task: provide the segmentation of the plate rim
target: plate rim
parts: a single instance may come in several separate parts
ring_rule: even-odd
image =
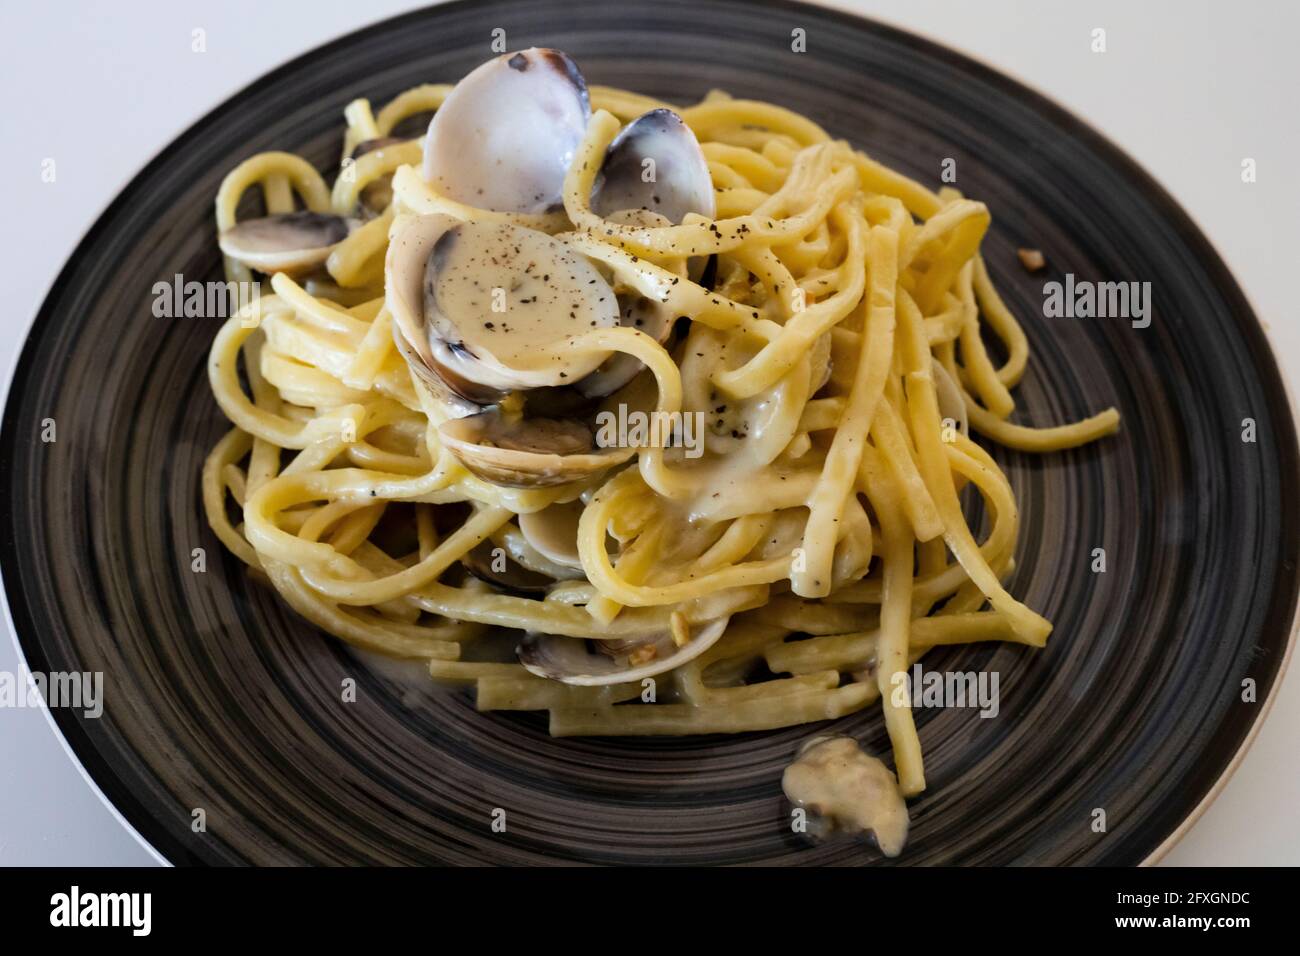
[[[995,64],[970,48],[930,39],[889,21],[852,14],[829,5],[829,0],[753,0],[759,4],[781,6],[811,5],[917,39],[924,45],[950,51],[980,67],[985,73],[1010,80],[1087,132],[1094,142],[1098,142],[1122,160],[1128,172],[1138,174],[1157,201],[1181,215],[1219,263],[1248,307],[1276,370],[1286,399],[1293,440],[1300,441],[1300,407],[1296,399],[1300,381],[1294,388],[1269,325],[1260,319],[1262,313],[1249,289],[1240,282],[1209,229],[1141,163],[1124,147],[1108,136],[1092,122],[1041,90],[1038,85],[1015,70]],[[1296,600],[1288,637],[1273,686],[1234,755],[1201,799],[1168,835],[1138,866],[1154,867],[1180,842],[1220,796],[1243,762],[1275,704],[1300,638],[1300,600]],[[1300,581],[1299,566],[1294,577]]]
[[[1269,329],[1250,293],[1240,282],[1208,231],[1147,168],[1090,122],[1045,93],[1015,71],[993,63],[966,48],[935,40],[889,21],[855,13],[825,3],[800,0],[747,0],[746,6],[794,11],[811,8],[840,23],[885,34],[922,52],[965,68],[1011,97],[1080,132],[1090,148],[1114,165],[1117,171],[1141,187],[1181,238],[1203,246],[1206,261],[1222,273],[1215,285],[1237,295],[1248,307],[1250,322],[1244,329],[1257,332],[1287,402],[1287,416],[1278,429],[1293,451],[1300,447],[1300,423],[1296,395]],[[8,450],[15,442],[10,416],[19,371],[29,364],[34,330],[50,312],[55,292],[86,247],[106,228],[109,219],[160,163],[211,120],[236,109],[282,75],[301,68],[312,59],[407,21],[415,22],[450,11],[480,7],[480,0],[448,0],[376,20],[316,45],[262,73],[196,117],[149,156],[96,213],[49,284],[22,332],[22,348],[16,349],[5,370],[0,429],[0,462],[9,463]],[[1270,690],[1227,764],[1198,801],[1138,866],[1155,866],[1203,816],[1239,769],[1277,700],[1300,635],[1300,569],[1298,565],[1291,579],[1298,586],[1285,646]],[[161,852],[105,793],[66,734],[54,712],[42,701],[40,707],[63,751],[111,814],[160,865],[173,866],[177,863]],[[0,607],[18,657],[26,672],[31,672],[28,656],[10,605],[11,584],[5,575],[6,562],[0,559]],[[0,486],[9,488],[9,474],[0,474]],[[1294,477],[1300,478],[1300,455],[1296,456]]]

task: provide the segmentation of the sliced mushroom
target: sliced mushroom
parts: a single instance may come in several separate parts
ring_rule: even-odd
[[[386,304],[405,343],[404,351],[420,378],[436,377],[458,396],[479,406],[495,403],[510,391],[573,384],[592,373],[610,356],[608,352],[572,353],[561,348],[565,340],[597,328],[614,327],[619,319],[616,295],[593,265],[573,249],[543,233],[510,224],[457,221],[443,214],[406,218],[392,230],[386,265]]]
[[[502,55],[479,66],[457,84],[432,118],[425,142],[423,176],[438,192],[461,203],[501,212],[543,213],[561,202],[563,181],[591,116],[586,83],[573,59],[559,50],[533,48]]]
[[[299,211],[242,221],[220,233],[219,244],[223,253],[251,268],[267,274],[280,272],[292,276],[310,272],[324,263],[337,244],[347,237],[359,223],[355,220],[332,214],[307,211]]]
[[[663,215],[670,223],[681,223],[687,214],[694,213],[713,218],[716,212],[714,188],[705,157],[694,134],[677,113],[665,108],[659,108],[648,112],[632,121],[621,131],[608,148],[592,201],[593,210],[604,218],[619,210],[644,209]]]
[[[729,617],[711,621],[691,632],[680,647],[669,630],[617,641],[586,641],[569,637],[539,634],[527,634],[516,651],[520,662],[530,672],[538,676],[578,686],[595,686],[637,681],[669,671],[698,657],[715,644],[726,631]]]
[[[462,557],[461,563],[469,573],[500,590],[526,596],[542,594],[554,583],[553,579],[523,567],[508,557],[505,552],[486,539]]]
[[[486,481],[511,487],[546,487],[577,481],[609,468],[627,459],[636,449],[596,450],[592,432],[584,423],[575,420],[524,418],[509,420],[497,409],[445,422],[438,429],[444,446],[471,472]]]

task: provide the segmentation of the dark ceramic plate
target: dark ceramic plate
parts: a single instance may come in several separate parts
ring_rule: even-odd
[[[329,170],[338,153],[342,106],[359,95],[380,103],[412,84],[453,80],[489,56],[493,28],[505,28],[511,48],[547,44],[571,51],[591,79],[689,103],[713,87],[790,106],[906,173],[936,185],[944,158],[955,158],[959,189],[988,203],[996,221],[985,246],[990,266],[1030,337],[1034,357],[1018,396],[1022,422],[1066,422],[1112,404],[1124,415],[1121,434],[1083,450],[1038,458],[996,450],[1018,493],[1024,522],[1012,591],[1057,623],[1046,651],[988,644],[934,654],[930,665],[999,672],[1002,710],[994,720],[956,709],[919,712],[930,789],[912,805],[913,833],[900,863],[1136,864],[1158,853],[1215,790],[1251,736],[1286,660],[1297,600],[1297,445],[1286,393],[1258,321],[1224,264],[1171,198],[1116,148],[1042,97],[959,55],[893,29],[810,6],[674,0],[612,4],[592,0],[453,3],[379,24],[317,50],[264,77],[185,132],[126,188],[81,243],[46,300],[23,352],[3,420],[0,498],[4,584],[22,650],[33,670],[104,671],[106,707],[102,720],[59,709],[57,725],[106,796],[156,849],[175,863],[881,862],[866,843],[807,844],[791,833],[778,779],[799,742],[815,731],[851,732],[879,752],[887,742],[875,711],[821,726],[739,736],[657,740],[549,739],[542,714],[477,714],[468,694],[415,691],[305,624],[223,552],[203,520],[197,487],[202,458],[226,426],[207,390],[204,359],[218,320],[154,318],[150,308],[156,280],[218,278],[211,203],[224,172],[255,151],[288,148]],[[1120,320],[1044,318],[1043,283],[1069,271],[1081,279],[1150,281],[1154,310],[1148,329]],[[1032,277],[1015,261],[1018,245],[1043,249],[1051,271]],[[360,684],[357,703],[341,704],[340,682],[351,675]],[[792,29],[806,30],[808,53],[791,52]],[[191,550],[209,555],[207,573],[191,571]],[[39,440],[44,419],[56,420],[57,442]],[[193,808],[206,811],[206,833],[191,830]],[[506,810],[506,833],[491,830],[494,808]],[[1106,549],[1105,573],[1092,572],[1094,548]],[[1245,418],[1255,420],[1255,442],[1242,441]]]

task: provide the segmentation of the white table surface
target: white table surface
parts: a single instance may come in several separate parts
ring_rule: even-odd
[[[1300,320],[1292,290],[1297,282],[1300,181],[1293,165],[1300,155],[1298,120],[1300,4],[1241,1],[1217,4],[1169,0],[1074,3],[1021,0],[860,0],[835,4],[901,26],[966,52],[1037,88],[1098,127],[1155,175],[1199,222],[1249,293],[1288,369],[1292,390],[1300,395]],[[49,285],[81,236],[121,187],[182,129],[244,85],[288,59],[365,24],[420,5],[401,0],[289,3],[243,0],[202,3],[150,0],[108,4],[83,2],[4,4],[0,11],[0,87],[6,94],[0,169],[8,186],[6,228],[0,232],[5,294],[0,319],[0,363],[6,390],[15,356]],[[157,862],[88,782],[41,710],[0,708],[0,864],[129,865]],[[1215,803],[1165,859],[1166,865],[1300,864],[1300,767],[1295,740],[1300,736],[1300,675],[1292,668],[1252,749]],[[6,619],[0,622],[0,671],[23,673]],[[1245,156],[1257,160],[1258,182],[1242,184],[1239,166]],[[1092,30],[1106,29],[1107,52],[1090,52]],[[41,182],[44,159],[57,160],[56,183]],[[206,53],[191,52],[193,30],[206,30]]]

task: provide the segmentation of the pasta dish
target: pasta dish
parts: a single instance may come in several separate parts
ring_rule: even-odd
[[[226,176],[215,203],[228,280],[264,285],[215,335],[208,368],[214,396],[233,427],[209,454],[201,487],[214,533],[309,622],[368,651],[426,662],[433,681],[472,687],[479,710],[547,711],[552,735],[678,735],[757,731],[841,717],[880,702],[902,797],[925,789],[924,761],[907,695],[895,693],[910,666],[932,647],[993,640],[1043,647],[1052,625],[1004,589],[1017,546],[1017,505],[1006,475],[970,432],[1012,449],[1043,453],[1085,444],[1119,428],[1113,408],[1073,424],[1032,428],[1009,420],[1028,359],[1027,338],[995,289],[979,251],[990,210],[949,187],[932,192],[785,108],[715,92],[688,108],[587,82],[561,51],[532,49],[496,57],[454,85],[420,85],[374,111],[365,99],[346,106],[341,165],[331,185],[303,158],[279,151],[252,156]]]

